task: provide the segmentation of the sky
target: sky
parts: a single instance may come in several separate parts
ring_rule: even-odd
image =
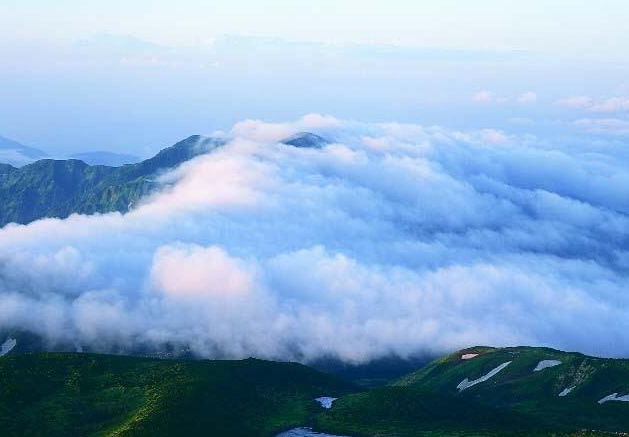
[[[130,34],[166,45],[188,45],[221,34],[237,34],[278,37],[291,40],[341,43],[393,44],[464,49],[520,49],[540,51],[567,51],[574,54],[589,49],[608,54],[618,54],[629,42],[629,38],[623,30],[629,8],[622,0],[610,0],[600,5],[585,0],[517,1],[482,0],[473,2],[446,0],[440,2],[395,0],[389,2],[348,0],[343,2],[324,0],[317,2],[278,0],[264,1],[240,0],[227,2],[186,0],[174,4],[165,0],[126,2],[121,0],[101,1],[60,0],[53,3],[43,0],[4,0],[0,10],[4,16],[2,34],[13,39],[65,40],[82,37],[90,33]]]
[[[579,141],[585,133],[595,141],[621,141],[626,135],[627,118],[621,102],[629,96],[629,35],[623,30],[629,13],[627,2],[610,0],[601,5],[586,1],[442,1],[339,2],[255,1],[208,2],[185,0],[175,4],[165,1],[76,1],[2,0],[0,10],[0,135],[40,149],[55,157],[94,150],[105,150],[147,157],[186,136],[228,129],[237,121],[251,118],[272,121],[294,119],[311,112],[370,122],[397,121],[465,129],[493,129],[550,136],[560,141]],[[591,108],[570,99],[591,99]],[[608,101],[608,111],[592,110]]]
[[[331,357],[358,363],[386,356],[434,355],[473,345],[541,345],[613,357],[629,357],[629,298],[626,292],[629,272],[629,50],[627,1],[354,1],[180,1],[0,0],[0,138],[0,160],[19,166],[31,162],[36,153],[6,139],[39,148],[54,158],[97,149],[146,157],[192,134],[221,135],[228,144],[155,178],[159,188],[128,212],[40,220],[24,226],[11,224],[0,229],[0,334],[25,330],[78,350],[130,352],[169,345],[205,357],[257,357],[309,361]],[[321,149],[299,149],[281,143],[281,139],[300,131],[314,132],[329,140]]]

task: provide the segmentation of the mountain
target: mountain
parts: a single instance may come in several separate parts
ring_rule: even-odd
[[[273,436],[282,430],[311,424],[316,430],[347,436],[432,437],[547,436],[578,437],[616,435],[629,431],[629,360],[605,359],[541,348],[524,347],[510,348],[474,347],[443,357],[382,387],[367,390],[303,365],[250,359],[238,361],[174,360],[73,353],[20,353],[13,349],[0,359],[0,428],[3,436],[172,436]],[[313,400],[319,397],[338,397],[329,409],[321,409]]]
[[[91,166],[80,160],[60,160],[44,159],[19,168],[6,165],[0,166],[0,198],[3,202],[0,211],[0,226],[13,222],[24,224],[45,217],[53,217],[64,218],[73,213],[93,214],[116,211],[127,212],[133,204],[156,188],[155,176],[192,158],[224,144],[225,140],[202,137],[195,135],[161,151],[154,157],[138,163],[116,167],[97,165]]]
[[[103,151],[95,151],[93,152],[88,152],[78,153],[70,156],[70,158],[80,160],[90,165],[120,166],[127,164],[133,164],[142,160],[135,155],[125,154]]]
[[[332,409],[318,418],[317,425],[322,429],[350,435],[394,435],[398,436],[433,435],[563,435],[585,429],[612,432],[629,432],[629,368],[629,360],[605,359],[541,348],[522,347],[510,348],[477,347],[457,352],[437,360],[422,369],[407,375],[385,387],[346,396],[336,401]]]
[[[84,437],[161,437],[180,436],[269,437],[285,429],[308,423],[311,416],[321,409],[313,399],[322,396],[338,396],[352,390],[352,385],[297,363],[281,363],[250,359],[238,361],[199,361],[167,360],[86,354],[25,354],[0,357],[0,432],[3,437],[25,437],[30,436],[63,437],[67,436]]]
[[[64,160],[43,159],[19,168],[5,164],[0,164],[0,199],[2,203],[0,210],[0,227],[12,222],[22,224],[46,217],[64,218],[74,213],[87,214],[114,212],[127,212],[139,199],[157,189],[156,176],[197,156],[210,151],[225,144],[225,139],[205,137],[194,135],[168,148],[164,149],[152,158],[136,163],[119,166],[91,165],[83,160],[74,159]],[[318,148],[328,143],[322,137],[304,131],[280,142],[297,147],[307,147]],[[103,162],[107,159],[119,159],[120,155],[97,152],[88,156],[90,162]]]
[[[300,132],[282,140],[281,143],[294,146],[300,148],[321,148],[328,144],[327,140],[320,136],[309,132]]]
[[[47,156],[46,153],[38,149],[24,145],[12,140],[0,136],[0,163],[15,166],[21,166],[42,158]]]

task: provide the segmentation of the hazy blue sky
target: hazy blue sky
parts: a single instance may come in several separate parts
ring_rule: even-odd
[[[344,43],[351,42],[396,44],[459,48],[554,50],[570,51],[593,50],[611,53],[625,49],[629,43],[629,34],[623,31],[629,12],[629,3],[621,0],[594,2],[587,0],[520,1],[508,0],[478,0],[473,2],[457,0],[427,1],[392,0],[388,1],[345,0],[341,2],[332,0],[307,1],[285,0],[256,1],[252,0],[218,1],[183,0],[178,2],[159,0],[139,0],[132,2],[121,0],[100,1],[88,0],[3,0],[0,10],[3,36],[12,38],[56,40],[76,38],[95,32],[132,34],[166,44],[189,44],[224,33],[275,36],[291,39]]]
[[[179,1],[1,0],[0,5],[0,135],[59,154],[96,149],[105,149],[147,155],[187,135],[229,129],[232,123],[249,117],[270,120],[294,119],[308,112],[318,112],[367,121],[391,120],[465,128],[489,128],[581,139],[584,131],[602,141],[623,141],[629,131],[625,101],[629,95],[629,32],[624,31],[629,12],[628,1],[469,1],[282,1]]]

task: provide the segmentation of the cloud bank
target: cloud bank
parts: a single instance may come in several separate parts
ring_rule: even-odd
[[[603,151],[552,144],[529,136],[516,137],[497,131],[462,132],[397,123],[364,124],[314,114],[291,123],[273,124],[250,120],[234,125],[228,145],[184,164],[162,178],[165,187],[127,215],[113,214],[41,220],[25,226],[9,225],[0,230],[0,330],[26,330],[45,337],[51,344],[63,342],[98,351],[129,351],[168,344],[204,357],[258,357],[307,361],[327,356],[357,363],[392,354],[404,357],[420,353],[439,353],[475,344],[509,345],[520,344],[544,345],[611,356],[629,356],[629,295],[626,291],[629,271],[629,157],[612,148]],[[302,130],[311,130],[332,142],[321,149],[301,149],[278,143],[281,138]]]

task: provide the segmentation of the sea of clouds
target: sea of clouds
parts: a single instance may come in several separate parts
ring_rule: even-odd
[[[204,357],[255,357],[309,361],[328,356],[355,363],[389,355],[404,357],[425,353],[435,354],[473,345],[543,345],[609,356],[629,356],[629,156],[622,146],[552,144],[532,136],[513,136],[494,130],[459,132],[443,128],[393,123],[367,124],[313,114],[291,123],[240,122],[230,130],[228,145],[190,161],[162,177],[164,187],[131,212],[41,220],[25,226],[9,225],[0,230],[0,330],[27,330],[45,338],[51,344],[63,342],[100,351],[126,351],[169,344]],[[321,149],[301,149],[278,142],[297,131],[313,131],[331,142]]]

